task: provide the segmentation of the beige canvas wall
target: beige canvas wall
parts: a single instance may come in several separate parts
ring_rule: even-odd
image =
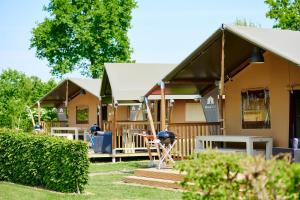
[[[270,53],[265,53],[265,64],[251,64],[234,77],[232,82],[228,81],[225,85],[226,98],[225,103],[225,118],[226,134],[252,135],[264,135],[273,137],[275,146],[288,147],[289,133],[289,94],[288,85],[293,84],[300,84],[300,69],[288,62]],[[269,89],[270,97],[271,129],[242,129],[241,116],[241,92],[243,89],[264,88],[264,87]]]
[[[200,103],[195,103],[195,101],[193,100],[175,100],[175,103],[171,111],[171,117],[170,119],[171,123],[178,123],[199,122],[203,122],[205,121],[204,112],[203,114],[202,106],[200,106]],[[187,118],[188,118],[186,115],[187,104],[199,104],[200,111],[194,114],[201,116],[199,119],[199,121],[188,121]],[[192,118],[194,118],[193,116]]]
[[[84,128],[88,127],[93,124],[97,123],[97,106],[99,105],[99,101],[97,97],[94,96],[87,92],[85,95],[81,96],[79,95],[77,96],[69,102],[68,109],[68,116],[69,126],[81,127]],[[88,106],[89,108],[89,120],[88,124],[76,124],[76,106]]]

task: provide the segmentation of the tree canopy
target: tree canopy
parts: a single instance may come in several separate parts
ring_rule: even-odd
[[[56,82],[51,78],[48,82],[44,82],[38,78],[34,76],[30,77],[21,72],[12,69],[8,69],[3,71],[0,75],[0,120],[0,127],[13,128],[20,128],[27,129],[32,127],[30,119],[26,110],[28,106],[30,106],[43,96],[55,86]]]
[[[136,6],[136,2],[132,0],[50,0],[50,4],[43,9],[49,13],[49,17],[45,18],[43,22],[38,24],[32,31],[31,48],[35,48],[37,57],[43,59],[47,59],[53,75],[57,76],[61,76],[72,71],[76,70],[80,71],[83,75],[95,78],[100,78],[103,66],[105,62],[130,62],[130,56],[132,52],[127,34],[128,31],[131,26],[132,11]]]
[[[300,30],[300,0],[265,0],[265,3],[269,6],[269,10],[266,14],[267,17],[271,19],[275,20],[274,28],[288,29],[291,30]]]
[[[237,18],[236,19],[234,22],[234,25],[240,26],[253,27],[261,27],[261,25],[257,23],[255,23],[244,18],[243,19]]]

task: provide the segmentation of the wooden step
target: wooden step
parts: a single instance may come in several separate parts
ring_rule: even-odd
[[[174,181],[161,179],[151,178],[144,177],[132,176],[126,176],[128,177],[124,177],[123,180],[126,183],[131,183],[135,184],[151,186],[156,187],[166,188],[177,189],[182,189],[178,182]]]
[[[151,168],[147,169],[138,169],[134,171],[134,175],[139,177],[143,177],[150,178],[167,180],[179,182],[183,181],[183,179],[184,175],[179,173],[179,171],[171,169],[162,169]]]

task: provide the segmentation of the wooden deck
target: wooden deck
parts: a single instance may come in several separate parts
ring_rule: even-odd
[[[126,183],[136,184],[150,186],[163,188],[176,189],[182,189],[182,188],[179,183],[183,180],[184,175],[182,174],[178,171],[171,169],[162,169],[150,168],[146,169],[136,169],[133,176],[127,176],[122,179]]]
[[[146,152],[136,152],[134,153],[117,153],[114,155],[115,154],[99,153],[89,153],[88,156],[90,158],[111,158],[116,157],[114,158],[130,157],[148,157],[149,154]],[[153,151],[152,156],[157,156],[157,153],[154,153]]]

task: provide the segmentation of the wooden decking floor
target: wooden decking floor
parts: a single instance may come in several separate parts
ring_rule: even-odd
[[[149,154],[146,152],[127,153],[116,153],[115,155],[106,153],[97,153],[89,152],[88,155],[89,158],[110,158],[114,157],[118,158],[127,157],[148,157]],[[153,156],[157,156],[157,153],[152,153]]]
[[[122,179],[126,183],[130,183],[149,186],[164,188],[181,189],[183,189],[182,188],[179,183],[183,180],[184,175],[179,172],[179,171],[171,169],[163,169],[150,168],[146,169],[138,169],[134,171],[134,175],[132,176],[127,176]]]

